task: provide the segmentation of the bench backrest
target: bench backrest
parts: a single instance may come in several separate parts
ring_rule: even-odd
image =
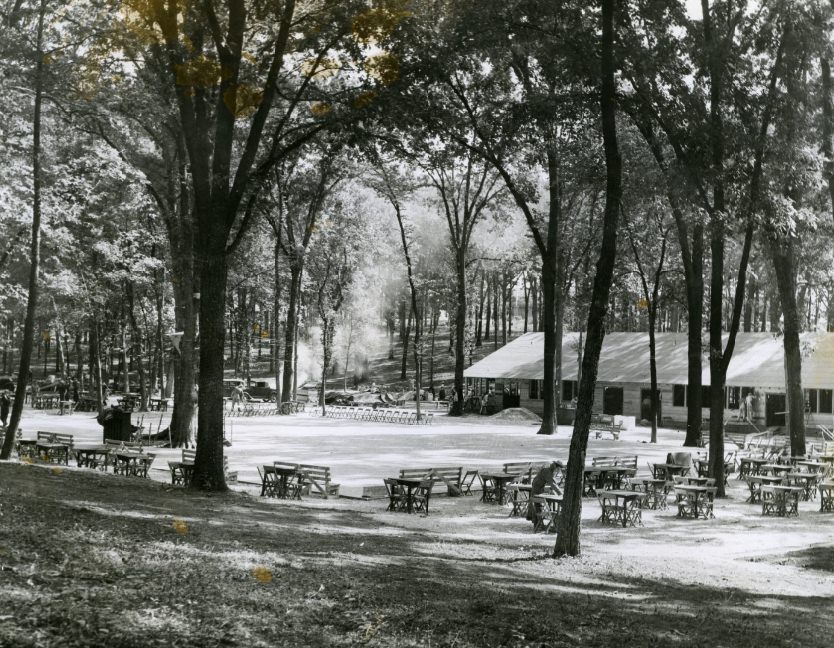
[[[330,482],[330,468],[325,466],[310,465],[304,464],[300,464],[297,469],[300,471],[306,472],[309,478],[318,480],[322,480],[326,482]]]
[[[530,482],[538,471],[549,463],[547,462],[509,462],[503,464],[503,471],[509,474],[519,474],[523,482]]]
[[[65,445],[72,446],[74,437],[70,434],[44,431],[37,431],[37,440],[41,441],[64,444]]]
[[[637,468],[637,461],[638,457],[635,455],[633,456],[610,456],[594,457],[592,460],[592,465],[596,467],[598,466],[605,467],[621,466],[631,468]]]
[[[299,464],[295,463],[280,461],[273,461],[273,467],[281,469],[298,470]]]
[[[431,477],[436,480],[440,480],[444,479],[453,482],[459,486],[463,475],[463,466],[455,467],[440,467],[422,468],[400,469],[400,478],[418,478]]]
[[[182,463],[193,463],[196,458],[196,449],[182,449]]]

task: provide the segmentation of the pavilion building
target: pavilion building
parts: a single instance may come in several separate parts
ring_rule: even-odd
[[[723,400],[726,420],[737,417],[743,400],[749,394],[753,394],[752,421],[759,426],[779,426],[785,424],[786,401],[783,339],[771,333],[740,333],[728,370],[724,393],[717,396]],[[593,411],[611,415],[634,416],[638,420],[650,418],[650,373],[648,333],[615,332],[606,334],[601,352]],[[467,385],[482,395],[491,389],[504,394],[504,406],[517,405],[541,414],[543,410],[542,394],[544,333],[538,332],[524,334],[465,370]],[[834,418],[834,333],[809,332],[801,334],[802,360],[802,383],[806,398],[806,420],[809,428],[821,424],[831,429]],[[688,356],[687,333],[656,333],[657,378],[661,404],[660,420],[664,423],[685,423],[687,415],[688,383]],[[572,412],[567,406],[578,393],[577,372],[583,338],[577,333],[567,333],[563,337],[560,424],[572,422]],[[702,401],[704,420],[708,420],[711,398],[708,346],[705,338],[702,380]]]

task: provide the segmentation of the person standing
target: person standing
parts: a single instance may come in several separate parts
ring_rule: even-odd
[[[745,420],[752,422],[754,413],[753,408],[753,403],[754,397],[752,392],[748,392],[744,399],[745,409]]]
[[[11,403],[11,396],[9,390],[0,391],[0,420],[4,428],[8,425],[8,419]]]
[[[244,392],[242,386],[238,384],[234,388],[231,395],[232,403],[232,408],[233,410],[241,408],[244,398]]]

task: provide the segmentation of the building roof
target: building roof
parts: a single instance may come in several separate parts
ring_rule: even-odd
[[[783,338],[770,333],[740,333],[737,337],[735,350],[728,369],[726,385],[731,386],[748,386],[784,390]],[[524,334],[465,370],[465,377],[517,379],[543,379],[543,361],[544,333]],[[599,366],[597,382],[612,383],[650,383],[649,351],[649,334],[616,332],[605,335]],[[801,333],[803,387],[834,389],[834,333]],[[688,384],[687,333],[656,333],[656,351],[659,384]],[[562,346],[562,379],[577,380],[579,333],[565,333]],[[702,379],[704,385],[711,383],[705,336]],[[729,336],[724,333],[724,345]]]

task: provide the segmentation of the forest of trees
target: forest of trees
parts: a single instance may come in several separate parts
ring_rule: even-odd
[[[221,379],[227,371],[247,377],[265,362],[281,401],[291,400],[304,377],[319,381],[331,372],[363,382],[370,350],[400,343],[401,379],[428,385],[437,353],[455,358],[451,415],[462,414],[463,372],[475,347],[504,344],[515,332],[544,331],[544,414],[540,434],[555,432],[563,331],[584,331],[579,401],[568,472],[565,510],[556,553],[578,554],[581,475],[599,353],[605,331],[689,331],[689,394],[686,446],[702,443],[701,376],[708,366],[713,390],[721,393],[738,331],[770,331],[784,340],[791,451],[804,454],[800,331],[834,329],[832,242],[834,191],[834,111],[831,72],[834,0],[703,0],[699,2],[403,0],[207,0],[193,4],[171,0],[6,0],[1,4],[0,147],[0,360],[2,372],[19,376],[74,375],[100,399],[105,384],[139,392],[144,403],[155,390],[174,397],[173,440],[183,445],[197,415],[195,488],[224,491]],[[723,403],[713,399],[709,431],[711,475],[721,477],[723,466]],[[20,380],[2,455],[8,458],[21,412],[26,380]],[[434,344],[442,323],[448,326],[448,344]]]

